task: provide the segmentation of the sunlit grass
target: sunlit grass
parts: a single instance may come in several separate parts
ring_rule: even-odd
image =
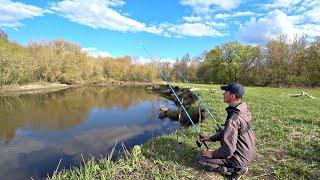
[[[252,126],[256,135],[257,153],[254,161],[249,168],[249,171],[244,178],[249,179],[320,179],[320,173],[320,99],[310,99],[305,96],[299,97],[291,97],[287,94],[299,94],[301,89],[284,88],[246,87],[246,94],[244,99],[247,103],[253,115],[253,119]],[[93,161],[87,162],[84,166],[68,171],[56,173],[51,179],[210,179],[224,179],[219,174],[211,173],[197,167],[195,160],[195,155],[204,150],[195,148],[196,131],[191,127],[177,131],[171,134],[155,138],[144,145],[135,148],[132,153],[127,154],[117,161],[113,162],[106,158],[99,161]],[[221,125],[226,117],[225,109],[227,105],[222,102],[222,92],[217,85],[192,85],[193,88],[198,88],[202,98],[217,118]],[[209,135],[214,133],[213,122],[208,117],[205,122],[201,125],[202,132]],[[316,97],[320,97],[320,93],[319,89],[302,89],[304,91]],[[217,148],[220,144],[212,143],[211,148]]]

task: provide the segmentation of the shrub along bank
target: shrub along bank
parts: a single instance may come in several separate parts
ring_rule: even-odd
[[[57,40],[45,42],[31,42],[26,46],[22,46],[16,43],[4,40],[0,38],[0,86],[14,84],[25,84],[37,82],[46,82],[66,84],[92,84],[116,81],[133,81],[150,82],[155,81],[159,78],[156,64],[152,63],[142,64],[135,64],[130,56],[126,56],[117,58],[109,57],[93,57],[82,51],[81,47],[63,40]]]

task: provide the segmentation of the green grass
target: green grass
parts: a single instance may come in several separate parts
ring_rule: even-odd
[[[246,87],[246,94],[244,99],[247,103],[253,115],[252,126],[256,136],[256,143],[257,153],[254,162],[250,165],[248,174],[243,177],[246,179],[320,179],[320,99],[310,99],[305,96],[293,98],[287,95],[300,93],[300,89],[284,88]],[[198,167],[195,162],[195,156],[205,149],[194,149],[196,132],[191,126],[190,128],[177,131],[171,134],[155,138],[141,146],[137,146],[132,152],[125,155],[119,160],[115,162],[110,161],[106,158],[98,161],[91,160],[81,167],[56,173],[51,179],[207,179],[211,178],[216,179],[224,179],[218,174],[208,172]],[[193,88],[199,88],[199,92],[211,111],[215,114],[220,124],[222,124],[226,116],[225,109],[227,105],[223,103],[222,96],[222,92],[217,85],[192,85]],[[212,120],[208,118],[201,126],[202,132],[209,135],[214,133]],[[301,89],[314,96],[320,98],[320,89]],[[219,143],[213,143],[210,145],[213,149],[218,147]]]

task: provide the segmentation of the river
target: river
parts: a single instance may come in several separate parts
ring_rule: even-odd
[[[0,175],[0,179],[42,179],[53,173],[57,169],[60,160],[61,161],[58,169],[67,169],[74,166],[79,166],[79,164],[93,156],[97,159],[104,157],[110,154],[111,150],[117,142],[114,159],[122,152],[122,143],[129,149],[135,145],[144,143],[154,137],[174,131],[179,125],[177,122],[173,122],[168,119],[161,120],[158,118],[160,105],[164,105],[172,108],[176,108],[174,104],[166,99],[155,94],[150,93],[142,88],[91,87],[83,87],[81,88],[72,88],[50,93],[38,94],[31,94],[0,97]]]

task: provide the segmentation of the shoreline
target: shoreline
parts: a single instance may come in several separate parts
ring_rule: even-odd
[[[16,85],[0,86],[0,96],[6,96],[17,95],[28,94],[45,93],[57,91],[70,88],[86,86],[109,87],[108,86],[129,87],[141,87],[154,86],[157,84],[155,83],[132,82],[128,82],[119,81],[115,82],[111,82],[95,84],[85,84],[73,85],[54,83],[36,83],[24,85]]]
[[[53,83],[45,83],[41,84],[39,83],[35,83],[33,84],[21,85],[17,85],[1,86],[0,89],[0,96],[9,96],[14,95],[29,94],[44,93],[57,91],[65,89],[72,87],[72,85],[63,84]]]

